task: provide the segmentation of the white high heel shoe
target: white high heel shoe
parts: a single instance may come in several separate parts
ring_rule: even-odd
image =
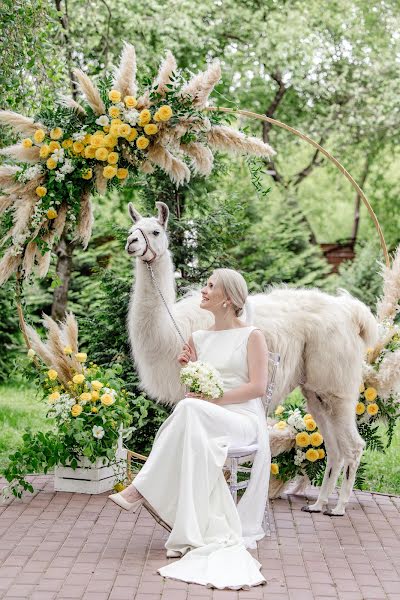
[[[122,508],[128,511],[136,512],[136,511],[142,504],[144,500],[144,498],[143,497],[132,503],[128,501],[119,493],[115,493],[108,496],[108,498]]]

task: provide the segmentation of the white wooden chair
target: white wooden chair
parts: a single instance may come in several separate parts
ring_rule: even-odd
[[[236,505],[237,501],[237,494],[238,490],[246,489],[249,481],[249,477],[243,480],[238,482],[238,473],[251,473],[251,467],[245,467],[240,465],[239,461],[243,462],[243,458],[249,457],[248,462],[251,460],[251,456],[255,454],[258,450],[258,443],[243,447],[230,447],[228,450],[227,460],[225,464],[228,475],[227,480],[231,493]],[[275,382],[276,373],[280,360],[280,356],[278,353],[268,352],[268,382],[266,392],[262,399],[264,406],[266,416],[268,416],[272,398]],[[269,498],[267,497],[266,505],[264,514],[263,527],[266,535],[270,536],[271,532],[270,521]]]

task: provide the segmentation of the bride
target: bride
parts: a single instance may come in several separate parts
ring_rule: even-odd
[[[162,576],[221,589],[239,589],[263,584],[266,580],[260,572],[261,565],[245,548],[256,548],[256,542],[264,536],[262,521],[267,498],[270,468],[270,454],[265,414],[261,398],[267,386],[267,347],[262,331],[240,320],[244,308],[249,322],[250,309],[246,282],[238,272],[230,269],[216,269],[203,289],[200,307],[211,312],[215,319],[213,327],[207,330],[194,331],[177,359],[182,366],[191,361],[201,360],[214,366],[222,377],[224,390],[223,397],[209,401],[197,394],[187,393],[157,432],[151,452],[146,462],[132,483],[120,493],[109,495],[110,499],[123,508],[135,511],[145,500],[169,526],[171,531],[166,543],[167,557],[183,557],[157,570]],[[248,487],[236,507],[231,495],[222,470],[230,446],[240,447],[257,442],[260,447],[254,459]]]

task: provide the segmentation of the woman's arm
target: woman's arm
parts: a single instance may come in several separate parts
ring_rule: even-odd
[[[254,330],[250,335],[248,340],[247,355],[249,378],[249,382],[242,385],[236,388],[226,391],[221,398],[214,399],[213,402],[220,405],[240,403],[265,395],[268,377],[268,348],[264,336],[260,330]]]

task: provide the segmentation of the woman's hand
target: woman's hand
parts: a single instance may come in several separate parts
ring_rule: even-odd
[[[178,357],[178,361],[181,366],[185,366],[189,361],[195,361],[196,357],[194,352],[190,345],[186,343],[183,347],[181,353]]]
[[[196,398],[204,400],[210,401],[210,399],[206,397],[199,393],[191,392],[187,392],[185,395],[185,397],[189,398]]]

